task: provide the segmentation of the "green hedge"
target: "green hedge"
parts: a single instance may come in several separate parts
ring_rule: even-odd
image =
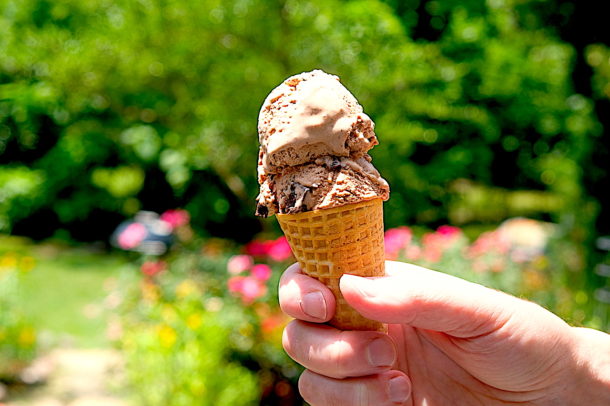
[[[160,2],[148,1],[0,0],[0,229],[6,230],[38,213],[53,213],[64,227],[88,220],[98,211],[129,216],[139,209],[182,204],[194,215],[194,224],[209,233],[239,235],[229,227],[219,227],[235,218],[249,220],[239,230],[245,240],[260,229],[252,218],[257,190],[255,167],[257,154],[256,117],[265,95],[288,75],[318,67],[339,75],[376,122],[381,145],[373,150],[375,164],[389,181],[393,192],[386,211],[387,225],[496,222],[510,215],[526,214],[569,224],[571,229],[589,225],[598,209],[583,189],[581,164],[588,160],[601,127],[593,112],[593,101],[574,91],[571,75],[576,53],[572,46],[558,38],[539,1],[354,1],[177,0]],[[486,195],[495,195],[494,204],[483,208]],[[528,197],[523,204],[514,191]],[[478,198],[483,204],[469,204]]]

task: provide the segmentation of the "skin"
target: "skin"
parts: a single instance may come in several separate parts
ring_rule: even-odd
[[[341,278],[341,290],[349,304],[366,317],[388,323],[388,333],[360,331],[341,331],[323,324],[334,315],[335,301],[333,294],[320,282],[301,273],[298,263],[289,267],[282,276],[279,289],[280,306],[284,312],[296,319],[288,324],[283,334],[283,346],[291,357],[306,368],[299,381],[299,389],[304,399],[313,406],[409,405],[414,406],[461,405],[610,405],[610,336],[594,330],[571,327],[553,314],[537,305],[448,275],[407,264],[387,261],[385,278],[368,278],[346,275]]]

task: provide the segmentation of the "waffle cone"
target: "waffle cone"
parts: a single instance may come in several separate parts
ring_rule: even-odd
[[[385,272],[385,262],[382,199],[375,199],[328,209],[324,209],[292,214],[281,214],[276,216],[281,227],[303,272],[319,280],[329,287],[336,299],[336,312],[329,324],[343,330],[364,330],[385,331],[386,326],[379,322],[366,319],[347,304],[339,288],[339,280],[343,273],[369,277],[374,276],[383,276]]]

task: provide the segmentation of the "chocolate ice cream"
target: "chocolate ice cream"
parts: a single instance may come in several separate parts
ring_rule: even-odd
[[[339,78],[319,70],[315,70],[290,77],[272,91],[266,99],[260,111],[258,129],[260,145],[258,168],[258,179],[261,186],[257,201],[257,215],[265,217],[276,213],[290,214],[319,209],[331,208],[378,198],[388,200],[390,187],[373,166],[368,151],[378,142],[374,132],[374,124],[351,93],[340,83]]]

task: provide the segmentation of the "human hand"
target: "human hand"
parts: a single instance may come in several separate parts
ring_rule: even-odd
[[[334,296],[322,283],[301,273],[298,263],[289,267],[282,277],[279,290],[280,305],[284,312],[295,318],[284,330],[283,346],[291,357],[306,368],[299,381],[299,388],[304,399],[314,406],[405,405],[419,406],[452,405],[606,405],[610,404],[610,337],[590,329],[576,329],[536,304],[444,274],[408,264],[387,261],[385,277],[371,278],[344,275],[339,286],[348,303],[366,317],[388,324],[388,333],[357,331],[341,331],[321,323],[331,320],[335,306]]]

